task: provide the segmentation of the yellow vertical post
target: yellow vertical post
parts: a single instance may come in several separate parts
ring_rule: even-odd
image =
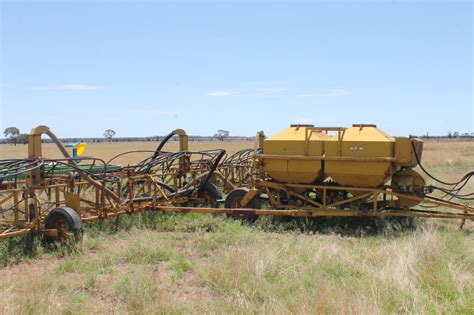
[[[15,210],[14,213],[14,217],[15,223],[18,223],[19,219],[19,207],[18,209],[19,198],[18,194],[19,194],[16,190],[14,193],[14,206]]]
[[[189,145],[188,141],[189,141],[187,133],[182,129],[177,129],[172,132],[173,133],[179,136],[179,150],[182,151],[188,151],[189,149]]]
[[[29,135],[28,150],[28,158],[33,159],[42,158],[42,150],[41,135],[49,130],[49,128],[45,126],[39,126],[32,128]],[[29,186],[33,186],[41,181],[41,168],[36,168],[28,173],[27,180]]]
[[[60,207],[60,191],[59,187],[55,187],[55,199],[56,207]]]
[[[257,149],[261,149],[263,150],[264,145],[265,135],[263,131],[259,131],[256,136],[257,142]]]
[[[173,133],[179,136],[179,151],[181,152],[190,150],[189,149],[188,136],[184,130],[182,129],[177,129],[173,131]],[[190,157],[188,156],[183,156],[182,158],[181,156],[179,163],[179,167],[180,171],[184,173],[188,171],[189,171],[190,165]]]

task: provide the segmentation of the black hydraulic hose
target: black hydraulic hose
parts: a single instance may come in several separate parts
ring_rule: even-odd
[[[169,139],[170,139],[175,135],[177,135],[173,132],[171,132],[162,140],[156,149],[154,153],[153,158],[157,157],[160,153],[162,149]]]
[[[453,194],[457,194],[460,196],[466,196],[464,195],[459,195],[459,194],[466,185],[468,182],[469,181],[464,181],[464,182],[459,188],[458,186],[459,184],[454,186],[452,189],[445,189],[451,193],[449,193],[445,192],[443,196],[440,197],[440,199],[444,199],[444,198],[449,196],[450,197],[446,200],[450,201],[455,198],[453,195]],[[421,207],[426,208],[434,208],[439,207],[439,205],[433,206],[420,205]],[[437,189],[439,188],[431,185],[432,188]],[[474,193],[471,193],[470,195],[474,194]]]
[[[156,151],[150,150],[131,150],[119,154],[113,157],[106,162],[106,164],[110,164],[111,162],[119,157],[123,156],[124,155],[135,153],[151,153]]]
[[[455,196],[464,197],[474,196],[474,191],[473,193],[461,194],[457,193],[453,193],[453,191],[446,189],[441,187],[431,186],[431,188],[445,192],[448,194]]]
[[[243,163],[252,158],[252,153],[256,150],[250,149],[243,149],[229,156],[226,156],[223,160],[222,165],[239,165]]]
[[[21,164],[22,165],[26,162],[28,162],[28,160],[24,159],[14,159],[10,160],[4,160],[0,161],[0,171],[4,171],[5,169],[10,170],[14,168],[14,167],[21,168]],[[36,160],[32,161],[35,162]]]
[[[15,160],[15,161],[14,165],[10,168],[8,167],[5,169],[0,170],[1,176],[0,174],[0,179],[2,180],[8,177],[10,177],[20,175],[27,172],[32,171],[44,165],[44,161],[42,160],[24,160],[22,161],[29,162],[27,165],[18,166],[22,164],[20,164],[20,160]]]
[[[474,171],[472,171],[463,176],[459,181],[455,182],[447,182],[439,179],[435,177],[431,174],[423,167],[416,151],[415,145],[412,141],[412,146],[415,157],[418,164],[424,173],[430,177],[432,179],[439,183],[450,186],[456,185],[456,186],[465,181],[467,181],[474,175]]]
[[[114,182],[113,180],[107,179],[106,178],[107,169],[107,165],[105,161],[99,158],[87,157],[75,157],[73,158],[68,158],[50,159],[46,159],[45,161],[63,165],[71,167],[80,174],[83,173],[96,180],[102,180],[110,182]],[[100,161],[103,165],[103,169],[100,174],[95,174],[91,172],[91,169],[87,170],[84,170],[77,166],[75,166],[67,162],[71,161],[72,160],[93,160],[95,165],[95,161]],[[50,169],[50,172],[54,171],[54,165],[51,171]]]
[[[467,179],[459,188],[458,185],[456,185],[449,191],[454,192],[458,193],[461,192],[462,189],[466,186],[469,181]]]
[[[174,153],[168,153],[161,155],[156,155],[151,156],[140,162],[137,165],[133,166],[137,172],[142,173],[149,173],[152,167],[157,166],[161,166],[165,165],[166,162],[170,162],[175,161],[178,157],[189,153],[187,152],[178,152]]]
[[[215,158],[207,175],[203,181],[201,181],[200,185],[198,188],[198,190],[200,190],[207,185],[208,181],[210,180],[218,166],[221,160],[224,156],[226,153],[226,151],[224,150],[220,150],[217,157]]]
[[[451,199],[456,199],[469,201],[473,201],[474,199],[474,197],[470,198],[468,197],[473,196],[474,196],[474,193],[467,194],[463,195],[460,195],[452,193],[448,190],[438,187],[432,186],[433,189],[441,191],[448,195],[452,197]]]

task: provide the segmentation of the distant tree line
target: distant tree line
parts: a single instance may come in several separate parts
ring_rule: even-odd
[[[4,134],[5,138],[2,142],[0,139],[0,143],[10,143],[10,144],[15,146],[18,144],[27,144],[28,142],[28,134],[21,134],[19,129],[15,127],[9,127],[4,130]]]
[[[447,132],[447,134],[445,135],[429,135],[429,133],[424,134],[426,135],[416,136],[410,136],[412,137],[416,137],[426,139],[465,139],[474,138],[474,132],[472,133],[467,133],[451,132]]]
[[[71,143],[83,141],[91,143],[108,142],[110,143],[115,142],[122,142],[145,141],[143,142],[154,141],[159,142],[165,138],[165,136],[128,137],[115,137],[117,133],[112,129],[108,129],[103,132],[103,137],[95,137],[81,138],[77,137],[71,138],[61,138],[61,141],[65,143]],[[226,140],[233,141],[252,140],[256,137],[236,136],[231,136],[229,131],[220,129],[212,136],[202,136],[190,135],[188,136],[190,141],[214,141],[212,140],[222,141]],[[14,127],[9,127],[4,130],[5,139],[0,139],[0,144],[12,144],[10,145],[24,144],[28,144],[28,134],[22,134],[18,128]],[[169,140],[174,141],[179,140],[179,136],[174,136]],[[47,143],[53,142],[50,139],[46,138],[41,141]]]
[[[99,142],[107,142],[111,143],[113,142],[152,141],[158,142],[165,138],[165,136],[130,137],[115,137],[117,133],[112,129],[108,129],[103,132],[103,137],[75,138],[61,138],[61,141],[68,143],[69,142],[77,142],[82,141],[94,143]],[[221,141],[228,140],[232,141],[247,140],[252,140],[256,137],[234,136],[230,136],[230,132],[226,130],[220,129],[212,136],[203,136],[189,135],[189,141],[209,141],[216,140]],[[22,134],[18,128],[14,127],[9,127],[4,130],[5,139],[0,139],[0,143],[5,144],[17,145],[18,144],[28,144],[28,134]],[[420,136],[410,135],[410,137],[415,137],[425,139],[459,139],[474,138],[474,133],[465,133],[453,132],[449,131],[446,135],[429,135],[429,133]],[[43,139],[42,141],[46,143],[53,142],[49,139]],[[175,136],[170,140],[177,141],[179,137]]]

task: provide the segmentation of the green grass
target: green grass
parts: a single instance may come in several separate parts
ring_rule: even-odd
[[[474,314],[474,222],[468,222],[462,232],[457,227],[458,221],[432,220],[349,218],[305,218],[262,217],[252,226],[220,216],[192,214],[141,213],[122,217],[117,221],[97,221],[87,225],[82,244],[74,248],[66,247],[53,250],[46,248],[40,238],[17,237],[0,242],[0,314],[23,314],[154,313],[158,314],[221,313],[383,314],[387,313]],[[427,144],[423,160],[425,165],[434,175],[453,182],[473,167],[471,143],[432,142]],[[473,186],[469,183],[464,192],[472,191]]]
[[[217,216],[190,214],[165,215],[156,213],[122,218],[116,228],[113,222],[94,223],[87,227],[81,250],[51,251],[43,248],[40,241],[34,241],[35,254],[26,257],[17,246],[10,246],[15,259],[8,258],[2,262],[10,269],[0,269],[0,297],[4,302],[0,308],[2,313],[111,313],[256,313],[461,313],[470,314],[474,309],[474,234],[468,230],[458,231],[455,222],[428,220],[408,223],[388,220],[356,222],[349,220],[289,220],[262,218],[254,226]],[[2,248],[4,258],[8,256],[8,249]]]

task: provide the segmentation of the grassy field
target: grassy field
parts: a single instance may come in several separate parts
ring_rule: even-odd
[[[48,251],[36,240],[29,256],[23,253],[24,240],[0,241],[0,260],[4,266],[0,270],[0,313],[137,313],[323,313],[327,314],[418,313],[441,313],[474,314],[474,223],[469,221],[461,232],[457,227],[458,221],[434,220],[420,220],[403,225],[398,222],[366,221],[355,224],[350,220],[303,220],[263,218],[251,226],[217,216],[192,214],[164,215],[147,213],[122,218],[118,230],[114,229],[106,222],[92,224],[87,228],[81,249]],[[474,142],[426,142],[423,157],[424,166],[445,180],[455,180],[474,167]],[[89,144],[87,154],[107,158],[121,151],[132,149],[153,149],[156,144],[148,143]],[[191,142],[191,149],[224,147],[230,150],[251,147],[252,143]],[[0,146],[0,158],[25,156],[27,147]],[[474,191],[474,185],[470,184],[466,191]]]
[[[114,142],[110,143],[88,143],[84,156],[91,156],[101,158],[107,161],[117,155],[126,151],[139,150],[154,151],[158,145],[158,142]],[[230,154],[234,153],[239,150],[254,147],[254,142],[250,141],[229,141],[225,142],[217,141],[191,141],[189,144],[189,149],[192,150],[224,149]],[[28,157],[28,145],[23,145],[11,146],[13,145],[0,144],[0,159],[23,158]],[[135,163],[149,156],[152,153],[146,152],[128,154],[113,161],[113,163],[124,165]],[[54,158],[62,157],[55,144],[43,144],[43,156]],[[173,152],[178,151],[179,145],[178,141],[169,141],[162,150],[166,151]]]

